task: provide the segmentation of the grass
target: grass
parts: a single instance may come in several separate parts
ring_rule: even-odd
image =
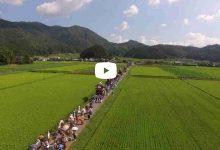
[[[87,74],[94,74],[95,63],[77,63],[79,64],[75,64],[70,66],[66,66],[51,68],[46,69],[42,70],[38,70],[36,71],[45,72],[49,72],[64,73],[72,73]]]
[[[81,62],[73,65],[57,67],[51,68],[40,70],[36,70],[33,72],[49,73],[60,73],[77,74],[87,74],[94,75],[95,73],[95,64],[97,63],[91,62]],[[118,69],[122,68],[126,65],[122,63],[118,63],[120,64],[117,64]]]
[[[106,149],[156,149],[218,149],[220,142],[220,101],[205,92],[200,90],[193,85],[201,81],[192,81],[190,80],[184,81],[176,79],[160,79],[161,73],[160,73],[157,79],[147,78],[141,78],[138,76],[131,76],[122,83],[120,93],[112,100],[108,103],[104,104],[104,108],[95,116],[86,129],[79,138],[79,141],[73,147],[73,149],[84,149],[89,150],[95,149],[97,150]],[[144,72],[139,71],[144,68],[142,66],[140,70],[136,67],[131,70],[131,75],[148,74],[152,75],[152,68],[146,67]],[[206,88],[211,87],[216,88],[215,92],[220,92],[220,86],[218,86],[218,82],[212,81],[214,84],[209,83],[196,85],[200,87],[202,85]],[[188,84],[188,81],[193,82],[192,84]]]
[[[206,93],[211,96],[216,97],[219,101],[220,99],[220,81],[205,81],[191,80],[187,80],[186,82],[194,86],[200,90]]]
[[[184,66],[186,67],[180,67],[187,70],[192,71],[198,72],[202,74],[206,74],[208,76],[215,78],[219,78],[220,80],[220,68],[218,67],[196,67],[194,66],[188,67]]]
[[[91,74],[94,69],[95,63],[75,62],[35,62],[34,64],[28,65],[15,65],[1,66],[0,69],[1,74],[0,79],[0,107],[1,105],[0,114],[1,114],[0,119],[1,124],[0,128],[1,136],[0,144],[2,148],[7,149],[19,150],[22,149],[27,149],[28,145],[34,142],[40,133],[46,133],[48,129],[55,128],[59,120],[64,118],[76,107],[85,103],[84,100],[85,97],[91,97],[95,92],[95,85],[101,80],[96,79],[94,75],[82,75],[87,73]],[[125,65],[123,64],[118,64],[119,69]],[[42,69],[50,72],[41,73]],[[70,74],[68,73],[80,73],[78,74]]]
[[[165,71],[169,72],[177,76],[177,77],[184,78],[211,78],[211,76],[207,74],[193,70],[194,69],[188,69],[187,67],[171,66],[160,66],[162,67],[159,67]]]
[[[93,76],[87,75],[59,74],[43,73],[37,73],[24,72],[20,73],[17,73],[5,75],[0,76],[0,107],[1,105],[0,114],[0,121],[1,123],[0,128],[1,136],[0,144],[2,148],[7,149],[19,150],[23,149],[27,149],[28,145],[34,142],[40,133],[46,133],[47,130],[55,128],[59,120],[64,118],[77,106],[85,103],[83,99],[85,97],[89,97],[93,95],[95,91],[94,88],[98,81],[100,81]]]
[[[10,65],[0,66],[0,75],[10,74],[14,73],[23,72],[31,71],[40,69],[44,69],[58,67],[73,65],[81,63],[79,62],[34,62],[34,64],[14,65],[16,64]]]
[[[96,149],[175,149],[217,149],[220,143],[220,104],[219,97],[220,89],[219,72],[219,68],[195,67],[151,66],[135,66],[130,71],[127,78],[123,81],[115,91],[115,95],[110,97],[100,109],[80,135],[78,140],[73,146],[74,149],[85,149],[89,150]],[[59,120],[65,118],[75,107],[84,103],[83,97],[89,97],[95,92],[94,87],[99,80],[91,75],[82,75],[93,73],[95,63],[71,62],[38,62],[31,65],[13,65],[0,67],[0,120],[1,124],[0,127],[1,137],[0,144],[2,148],[15,150],[26,149],[37,137],[41,133],[45,133],[48,129],[55,128]],[[122,68],[126,64],[118,64],[118,68]],[[177,78],[184,78],[188,80],[180,80]],[[40,73],[42,70],[49,72]],[[213,77],[216,81],[210,81]],[[78,74],[70,74],[68,73],[80,73]],[[190,80],[195,78],[198,80]]]
[[[147,76],[163,76],[174,77],[175,75],[158,67],[156,66],[134,66],[130,72],[130,75]]]
[[[48,78],[50,78],[57,75],[55,74],[49,74],[51,73],[46,74],[38,73],[23,72],[21,72],[23,73],[18,73],[14,74],[4,75],[0,76],[0,90],[3,89],[12,87],[17,86],[24,84],[33,83],[31,82],[36,82],[47,79]]]

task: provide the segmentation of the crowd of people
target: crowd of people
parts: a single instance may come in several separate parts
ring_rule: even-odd
[[[29,150],[65,150],[69,141],[75,142],[77,138],[77,132],[79,129],[78,127],[83,124],[86,120],[90,120],[91,116],[93,115],[93,111],[94,105],[98,103],[102,103],[105,97],[111,93],[114,94],[114,93],[113,89],[117,86],[118,82],[122,79],[122,75],[127,71],[127,67],[123,67],[125,68],[123,70],[119,70],[117,75],[116,78],[112,79],[108,79],[104,84],[101,82],[97,85],[95,89],[96,93],[91,99],[87,105],[83,107],[79,106],[70,113],[68,118],[66,121],[62,120],[61,119],[59,123],[56,131],[54,132],[50,131],[45,135],[43,134],[39,135],[39,136],[35,144],[30,145]]]

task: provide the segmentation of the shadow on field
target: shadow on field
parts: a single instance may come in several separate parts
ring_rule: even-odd
[[[84,104],[85,103],[89,102],[89,98],[88,97],[84,97],[83,100]]]
[[[4,90],[12,88],[26,85],[34,83],[41,81],[47,80],[50,79],[59,77],[59,75],[57,75],[55,76],[47,77],[42,79],[38,79],[33,81],[21,83],[22,84],[17,84],[12,86],[8,86],[6,87],[0,88],[0,92],[2,90]]]
[[[200,91],[218,100],[220,100],[220,98],[211,94],[212,93],[209,93],[206,91],[190,83],[186,81],[183,81],[190,86],[193,86],[191,87],[195,88]]]
[[[64,74],[78,74],[81,75],[79,74],[84,75],[94,75],[94,71],[86,70],[72,71],[65,71],[51,70],[34,70],[30,72],[41,73],[55,73],[59,74],[57,73]]]
[[[202,77],[179,77],[165,76],[158,76],[144,75],[130,75],[131,77],[142,78],[158,79],[172,79],[177,80],[175,79],[184,80],[197,80],[212,81],[220,81],[220,80],[219,78],[205,77],[206,78]]]

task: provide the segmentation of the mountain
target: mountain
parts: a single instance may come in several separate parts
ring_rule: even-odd
[[[209,60],[213,61],[220,62],[220,45],[216,45],[218,44],[214,45],[211,45],[198,49],[199,48],[191,50],[188,53],[187,57],[192,59],[201,60]]]
[[[0,48],[7,48],[14,51],[12,52],[16,55],[22,55],[26,54],[33,55],[44,55],[56,53],[70,53],[81,52],[86,49],[95,45],[99,45],[104,47],[107,51],[113,55],[131,57],[145,59],[155,59],[178,58],[183,58],[199,60],[220,61],[220,45],[212,45],[201,48],[194,47],[190,46],[166,45],[162,45],[148,46],[140,43],[136,41],[131,40],[127,42],[119,44],[113,43],[108,41],[99,35],[87,28],[82,27],[78,26],[67,27],[55,26],[48,26],[38,22],[12,22],[0,19]]]
[[[55,26],[49,26],[36,22],[12,22],[0,19],[0,46],[5,47],[12,49],[16,53],[28,53],[33,55],[57,53],[61,53],[72,52],[70,53],[80,52],[85,49],[92,46],[97,45],[97,44],[102,46],[109,50],[112,54],[117,55],[121,55],[125,52],[122,51],[127,49],[120,48],[120,46],[114,43],[109,42],[94,32],[86,28],[78,26],[67,27]]]
[[[220,45],[211,45],[201,48],[194,47],[190,46],[168,45],[157,45],[153,46],[146,46],[134,48],[125,53],[125,57],[130,57],[144,59],[170,59],[174,58],[183,59],[205,60],[220,62]]]
[[[126,50],[124,51],[129,50],[136,48],[147,46],[143,44],[133,40],[129,40],[128,42],[118,44],[120,48]]]

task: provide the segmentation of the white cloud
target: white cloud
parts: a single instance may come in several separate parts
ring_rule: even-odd
[[[144,36],[140,36],[140,38],[139,42],[147,45],[156,45],[161,43],[159,39],[155,38],[149,38]]]
[[[11,4],[11,5],[15,5],[19,6],[23,4],[24,0],[0,0],[0,3]]]
[[[123,43],[128,41],[128,39],[124,38],[120,35],[115,34],[111,34],[110,37],[110,41],[114,42],[115,43]]]
[[[199,15],[197,18],[198,20],[202,20],[209,21],[214,20],[215,17],[213,15],[209,15],[201,14],[203,15]]]
[[[157,5],[161,4],[160,3],[160,0],[149,0],[148,3],[148,5],[152,6]]]
[[[175,45],[192,46],[203,47],[208,45],[219,44],[220,44],[220,38],[211,37],[203,34],[201,33],[195,33],[191,32],[191,33],[186,34],[182,41],[167,41],[169,42],[159,39],[161,38],[148,37],[144,36],[140,36],[139,42],[140,42],[147,45],[153,45],[164,44]]]
[[[46,2],[42,4],[37,6],[36,9],[39,14],[47,16],[67,16],[71,14],[71,13],[80,9],[91,2],[93,1],[91,0],[53,0],[55,1],[47,2]]]
[[[129,27],[128,22],[124,21],[118,26],[114,28],[117,30],[123,31],[129,29]]]
[[[167,0],[169,4],[172,4],[178,2],[180,0]]]
[[[190,23],[188,18],[185,18],[183,21],[184,25],[189,25]]]
[[[210,37],[200,33],[195,33],[191,32],[191,33],[186,34],[185,41],[186,45],[191,45],[195,46],[202,47],[207,45],[220,44],[220,39],[218,38]]]
[[[163,23],[162,25],[161,23],[161,27],[167,27],[167,24]]]
[[[136,5],[132,5],[128,8],[130,9],[128,9],[123,12],[124,16],[129,17],[131,17],[137,14],[138,14],[139,10],[138,6]]]
[[[220,8],[217,13],[211,15],[205,14],[201,14],[197,16],[198,21],[199,20],[210,21],[220,20]]]

